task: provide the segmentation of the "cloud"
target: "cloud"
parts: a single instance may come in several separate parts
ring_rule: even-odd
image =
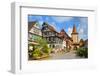
[[[58,32],[60,32],[61,28],[57,26],[58,25],[54,22],[50,22],[49,24],[53,27],[54,27],[54,29]]]
[[[73,28],[69,27],[67,33],[71,38],[72,29]]]
[[[43,21],[38,21],[41,26],[43,23]]]
[[[62,22],[69,21],[74,18],[72,17],[52,17],[53,20],[60,23]]]
[[[84,30],[82,28],[79,30],[79,34],[84,34]]]
[[[29,15],[28,17],[28,21],[43,21],[43,17],[41,16]]]
[[[80,35],[79,39],[83,39],[86,40],[88,36],[84,34],[82,35]]]
[[[46,17],[45,19],[46,21],[50,21],[50,17]]]
[[[80,18],[80,22],[86,24],[88,22],[88,18],[86,17],[82,17],[84,18]]]
[[[56,23],[55,22],[51,22],[50,25],[54,27],[55,31],[56,29]]]
[[[80,23],[77,28],[77,30],[79,34],[79,39],[87,39],[88,37],[88,28],[86,23],[84,24],[85,23]]]

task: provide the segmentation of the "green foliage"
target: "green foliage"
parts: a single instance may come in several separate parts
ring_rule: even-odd
[[[41,48],[41,51],[45,53],[49,54],[51,50],[51,48],[49,48],[46,40],[41,38],[38,38],[37,41],[39,44],[38,48]]]
[[[52,49],[50,48],[46,45],[44,46],[43,46],[41,50],[45,53],[50,54]]]
[[[42,53],[39,48],[36,48],[33,52],[33,57],[37,57],[42,56]]]
[[[48,45],[45,39],[39,38],[37,38],[36,41],[38,44],[39,45],[35,46],[35,48],[33,52],[33,57],[40,57],[44,55],[49,55],[50,54],[52,49],[48,47]]]
[[[39,47],[43,47],[43,46],[47,45],[47,41],[43,38],[40,37],[36,39],[36,41],[39,45]]]
[[[76,52],[77,56],[83,57],[86,58],[88,57],[88,48],[82,47],[80,48],[78,48]]]

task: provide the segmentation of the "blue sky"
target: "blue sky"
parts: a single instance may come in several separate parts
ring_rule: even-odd
[[[61,28],[62,30],[63,28],[70,37],[72,32],[73,26],[75,24],[77,31],[79,34],[79,39],[85,39],[83,40],[88,39],[88,18],[86,17],[80,17],[76,16],[78,17],[70,16],[48,16],[44,15],[46,16],[40,15],[28,15],[28,19],[29,23],[31,21],[38,21],[41,26],[43,22],[47,22],[48,23],[52,26],[59,32],[61,31]]]

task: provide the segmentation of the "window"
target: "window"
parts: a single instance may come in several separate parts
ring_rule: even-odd
[[[51,41],[51,37],[49,37],[49,41]]]
[[[51,37],[51,41],[53,41],[53,37]]]
[[[55,48],[55,45],[53,45],[53,48]]]
[[[47,32],[45,32],[45,35],[47,35]]]
[[[56,36],[59,34],[55,33]]]
[[[47,30],[47,27],[45,27],[45,30]]]
[[[49,38],[46,38],[47,41],[49,41]]]
[[[41,31],[39,29],[35,28],[33,28],[33,32],[34,34],[38,34],[39,35]]]
[[[48,37],[48,32],[46,32],[47,34]]]
[[[56,32],[52,32],[52,35],[56,34],[54,33]]]
[[[51,48],[52,48],[50,44],[49,46]]]
[[[53,35],[51,34],[53,33],[49,32],[49,36]]]

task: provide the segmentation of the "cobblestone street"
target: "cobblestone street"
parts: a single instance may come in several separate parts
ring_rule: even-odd
[[[75,53],[72,51],[71,52],[60,54],[56,54],[51,57],[53,59],[74,59],[79,58],[81,57],[77,57]]]
[[[80,59],[80,57],[76,56],[75,52],[73,51],[71,51],[66,53],[64,52],[60,52],[55,54],[51,54],[51,56],[47,58],[42,59],[44,60],[57,59]]]

